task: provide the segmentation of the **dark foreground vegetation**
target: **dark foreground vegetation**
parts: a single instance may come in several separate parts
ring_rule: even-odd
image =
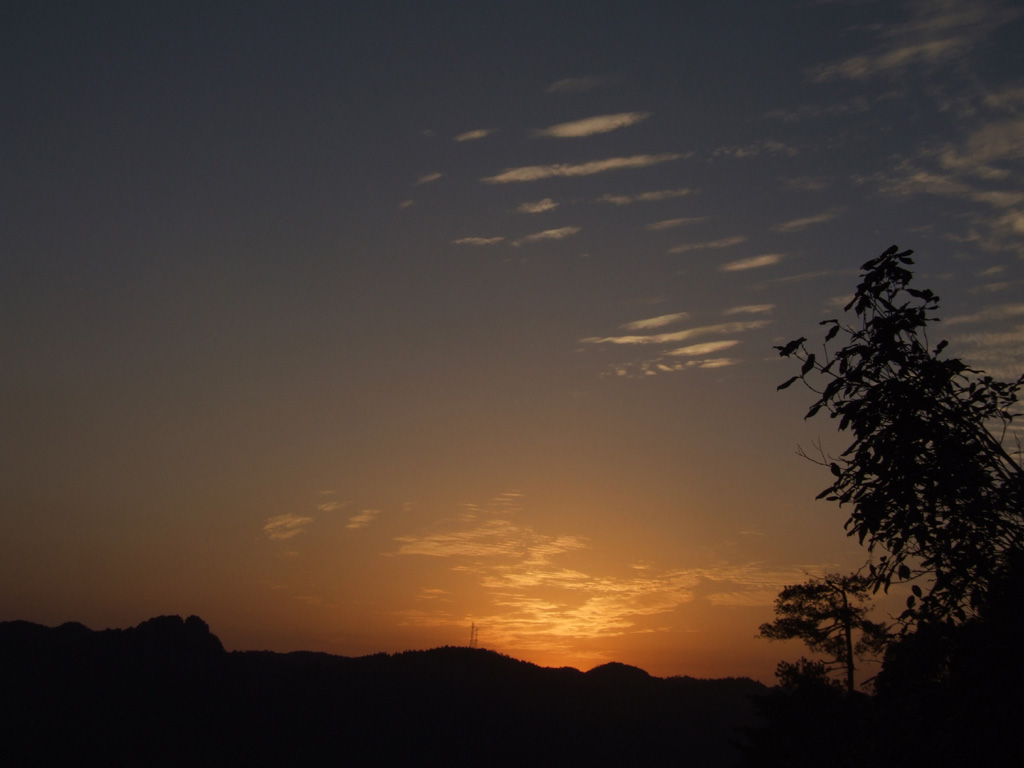
[[[827,674],[826,664],[806,661],[780,665],[780,685],[755,700],[765,717],[764,725],[745,734],[743,767],[748,768],[960,768],[964,766],[1024,765],[1024,615],[1024,560],[1010,566],[1014,571],[993,584],[977,613],[959,624],[927,623],[905,633],[894,633],[884,653],[882,670],[870,684],[871,695],[846,691],[844,685]]]
[[[824,768],[835,766],[892,766],[896,768],[1024,765],[1024,512],[1024,468],[1021,443],[1012,437],[1024,376],[1004,383],[946,353],[948,342],[935,337],[939,299],[931,290],[912,288],[911,254],[894,246],[862,266],[861,281],[843,319],[828,319],[820,346],[803,337],[777,348],[781,356],[798,360],[800,368],[780,389],[800,381],[815,396],[806,418],[827,414],[852,441],[840,455],[805,455],[829,470],[832,484],[818,495],[848,511],[844,529],[867,548],[868,560],[856,574],[830,574],[784,588],[776,602],[776,620],[760,627],[767,639],[801,639],[819,658],[779,664],[780,686],[759,702],[768,723],[749,734],[743,765]],[[883,622],[868,619],[870,595],[895,586],[907,592],[905,610]],[[883,663],[868,697],[854,690],[855,662],[864,655],[878,655]]]
[[[5,765],[173,765],[177,766],[332,765],[654,765],[727,766],[736,763],[736,734],[758,721],[752,698],[766,689],[750,679],[655,678],[634,667],[612,663],[584,673],[573,668],[543,668],[486,650],[455,647],[353,658],[316,653],[227,652],[201,619],[163,616],[130,629],[93,631],[75,622],[52,628],[26,622],[0,622],[0,722],[7,735],[2,746]]]

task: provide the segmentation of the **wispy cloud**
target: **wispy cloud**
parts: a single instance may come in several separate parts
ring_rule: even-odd
[[[363,510],[359,513],[348,518],[346,528],[351,529],[360,529],[368,527],[380,513],[380,510]]]
[[[458,244],[480,246],[494,245],[505,240],[505,238],[501,236],[496,236],[494,237],[466,237],[457,239],[453,241],[453,244]]]
[[[733,366],[739,364],[740,361],[732,358],[717,358],[700,361],[699,367],[706,369],[714,369]]]
[[[983,41],[995,29],[1019,17],[1022,12],[1019,8],[1005,9],[990,4],[968,0],[949,0],[945,2],[922,2],[908,5],[916,14],[905,23],[879,27],[879,44],[867,53],[813,68],[807,72],[813,83],[837,79],[863,80],[879,76],[898,75],[913,66],[932,66],[959,58]]]
[[[971,134],[962,148],[958,150],[949,146],[940,154],[940,162],[945,169],[962,171],[984,179],[1002,179],[1010,177],[1010,171],[1005,168],[994,168],[991,163],[1024,159],[1024,118],[1013,120],[1006,120],[990,123]]]
[[[957,349],[966,348],[963,356],[967,362],[997,379],[1008,381],[1016,380],[1024,370],[1024,324],[1004,330],[994,330],[958,335],[950,339]],[[1018,434],[1024,435],[1017,424]]]
[[[420,176],[415,183],[419,185],[430,183],[439,179],[444,175],[439,172],[435,172]]]
[[[989,124],[970,135],[959,149],[948,146],[937,152],[924,152],[916,159],[903,161],[888,173],[880,173],[870,178],[882,194],[903,197],[926,195],[946,197],[965,203],[977,203],[985,208],[960,219],[970,226],[966,232],[946,234],[949,238],[972,243],[977,247],[992,251],[1011,250],[1024,257],[1024,187],[1020,186],[1016,174],[1006,172],[1017,167],[1024,156],[1024,119]]]
[[[724,156],[739,159],[758,156],[762,154],[796,156],[799,150],[774,140],[765,140],[742,146],[731,146],[719,147],[712,152],[712,157]]]
[[[681,355],[673,356],[668,354],[653,358],[616,364],[604,376],[629,379],[647,379],[660,375],[695,370],[712,370],[739,365],[742,360],[722,357],[683,359]]]
[[[729,308],[722,313],[726,316],[738,314],[754,314],[767,313],[773,311],[776,305],[772,304],[761,304],[759,305],[746,305]]]
[[[395,539],[399,546],[396,555],[415,555],[433,557],[474,558],[516,558],[535,564],[546,564],[553,555],[572,550],[585,548],[587,544],[582,538],[573,536],[548,536],[540,534],[528,526],[519,526],[508,520],[495,518],[481,521],[471,520],[471,527],[432,533],[418,536],[414,535],[399,537]]]
[[[808,280],[816,279],[834,274],[833,270],[819,270],[772,278],[771,282],[776,283],[784,283],[800,282]],[[849,296],[845,300],[841,300],[840,307],[849,301]]]
[[[451,570],[476,581],[489,597],[489,605],[482,610],[460,610],[456,592],[426,586],[410,596],[411,607],[395,613],[402,625],[422,627],[466,627],[475,622],[485,646],[512,649],[572,650],[579,657],[578,640],[610,638],[629,633],[664,631],[665,623],[659,618],[684,604],[703,599],[714,605],[743,605],[770,606],[782,585],[806,579],[806,568],[771,568],[757,562],[720,562],[701,567],[664,570],[651,563],[635,564],[619,575],[596,572],[586,566],[585,552],[591,548],[588,539],[572,534],[553,534],[514,522],[492,505],[466,505],[469,512],[460,518],[438,521],[433,532],[398,537],[393,556],[443,558],[452,563]],[[724,359],[701,361],[679,361],[679,365],[712,367],[728,363]],[[573,555],[575,568],[563,561]],[[522,503],[518,496],[511,501],[515,505]]]
[[[969,293],[997,293],[1008,289],[1011,287],[1011,283],[1007,282],[993,282],[977,286],[970,289]]]
[[[721,271],[742,271],[770,266],[778,263],[782,257],[780,254],[765,254],[730,262],[725,264],[720,267]]]
[[[564,78],[554,82],[544,90],[548,93],[576,93],[594,90],[603,86],[609,82],[606,78],[596,77],[589,77]]]
[[[534,135],[541,137],[574,138],[590,136],[609,132],[636,124],[650,117],[651,113],[643,112],[629,112],[623,113],[601,115],[570,122],[557,124],[544,129],[537,130]]]
[[[621,328],[634,331],[663,327],[689,318],[689,313],[685,312],[675,313],[662,315],[630,322],[623,324]]]
[[[776,109],[765,114],[765,118],[778,120],[788,123],[802,122],[806,120],[819,119],[825,117],[846,116],[864,113],[870,109],[870,105],[867,99],[863,97],[856,97],[848,101],[825,105],[802,105],[792,109]]]
[[[876,75],[904,71],[910,64],[936,62],[957,56],[972,45],[970,39],[961,35],[944,39],[904,45],[899,47],[894,47],[871,54],[852,57],[832,64],[819,66],[810,70],[811,80],[819,83],[834,79],[862,80]]]
[[[584,343],[600,344],[633,345],[665,344],[681,342],[703,335],[716,335],[737,333],[761,328],[767,325],[769,321],[761,320],[737,321],[697,327],[674,332],[646,335],[638,335],[599,337],[589,337],[580,340]]]
[[[812,225],[823,223],[833,220],[839,215],[839,211],[828,211],[817,215],[790,220],[776,225],[772,227],[773,231],[781,233],[788,233],[801,231]]]
[[[647,192],[631,195],[619,195],[607,194],[598,199],[598,202],[605,202],[617,205],[627,205],[637,202],[656,202],[668,199],[677,198],[691,194],[694,190],[687,188],[678,188]]]
[[[1006,213],[990,222],[992,229],[1005,238],[1024,238],[1024,210],[1017,209]]]
[[[513,246],[518,246],[523,244],[546,240],[560,240],[580,232],[582,228],[577,226],[569,226],[559,228],[546,230],[528,235],[511,242]]]
[[[560,205],[551,198],[545,198],[541,200],[533,202],[526,202],[519,205],[516,209],[517,213],[532,214],[541,213],[553,210]]]
[[[727,248],[745,242],[747,238],[744,236],[734,236],[715,240],[683,244],[674,247],[668,252],[674,254],[680,254],[696,250],[715,249]]]
[[[744,591],[722,592],[709,594],[708,601],[713,605],[727,607],[754,607],[769,606],[773,604],[780,590],[778,586]]]
[[[987,307],[979,312],[968,315],[960,315],[949,318],[943,321],[943,326],[947,326],[983,322],[988,322],[1015,318],[1024,316],[1024,303],[1011,303]]]
[[[418,596],[418,600],[426,600],[433,601],[438,600],[447,602],[451,602],[451,592],[438,588],[422,588]]]
[[[828,177],[814,176],[802,176],[782,179],[782,189],[789,191],[799,190],[804,191],[819,191],[828,188],[832,183],[832,179]]]
[[[703,216],[705,217],[693,217],[669,219],[651,223],[646,225],[646,229],[656,231],[677,228],[683,226],[699,223],[707,220],[711,217]]]
[[[880,174],[874,177],[882,193],[897,196],[911,196],[917,194],[929,194],[942,196],[971,198],[975,191],[972,187],[958,181],[951,174],[938,174],[921,169],[903,161],[891,174]]]
[[[494,605],[511,610],[498,615],[499,626],[517,633],[534,635],[547,634],[568,638],[596,638],[620,635],[634,628],[640,619],[666,613],[694,599],[694,589],[701,580],[697,574],[679,571],[658,574],[640,573],[624,578],[600,577],[578,572],[568,571],[559,575],[569,577],[548,582],[569,591],[568,600],[558,602],[527,594],[515,594],[497,599]],[[499,575],[491,581],[492,588],[522,590],[541,585],[523,583],[516,572],[510,571]],[[497,626],[489,619],[480,621],[491,631]]]
[[[313,521],[313,517],[306,517],[288,513],[272,517],[267,520],[262,530],[271,540],[285,540],[290,539],[304,532],[307,526]]]
[[[615,170],[647,167],[676,160],[683,156],[679,154],[661,154],[657,155],[638,155],[627,157],[619,157],[579,164],[558,164],[535,166],[527,166],[507,169],[501,173],[490,177],[484,177],[482,181],[489,184],[526,182],[555,177],[582,177]]]
[[[477,129],[462,133],[456,136],[454,140],[458,142],[472,141],[482,139],[496,132],[494,129]]]
[[[994,93],[987,94],[985,98],[985,104],[990,107],[999,108],[1011,108],[1015,106],[1019,103],[1024,103],[1024,86],[1016,86],[1003,89]]]
[[[1024,202],[1024,192],[1018,191],[991,190],[987,191],[979,190],[971,193],[971,199],[983,203],[999,208],[1011,208],[1019,206]],[[1007,217],[1014,221],[1018,220],[1019,213],[1012,211],[1005,215],[1003,221]]]
[[[581,639],[601,639],[636,632],[662,631],[661,625],[650,626],[651,621],[697,599],[698,590],[708,592],[706,600],[713,605],[770,606],[782,585],[806,579],[806,573],[797,569],[769,569],[756,563],[745,565],[659,571],[651,568],[635,569],[630,576],[615,578],[556,568],[526,569],[513,566],[486,572],[484,584],[495,591],[493,602],[494,612],[472,617],[477,625],[485,630],[488,644],[503,647],[552,649],[566,646]],[[451,615],[406,612],[403,617],[411,624],[438,626],[456,623]],[[557,586],[562,590],[559,598],[536,594],[533,590],[544,586]]]
[[[722,340],[724,341],[707,342],[681,347],[665,353],[671,356],[703,356],[712,354],[732,347],[740,343],[738,340]]]

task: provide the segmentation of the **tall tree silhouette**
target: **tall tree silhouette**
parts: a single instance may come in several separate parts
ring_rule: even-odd
[[[885,644],[886,630],[884,626],[867,618],[870,606],[867,602],[870,585],[867,579],[858,575],[828,574],[820,578],[813,578],[802,584],[786,586],[776,599],[775,606],[776,620],[760,625],[760,636],[772,640],[800,639],[813,651],[827,656],[822,668],[842,670],[847,692],[854,691],[855,659],[864,655],[881,651]],[[780,680],[786,671],[797,667],[783,663],[780,667]]]
[[[821,352],[810,352],[803,337],[776,348],[782,357],[794,357],[802,363],[799,373],[779,386],[782,390],[799,380],[817,395],[805,418],[825,410],[854,439],[839,457],[820,456],[835,479],[819,496],[852,507],[845,526],[874,556],[867,578],[874,589],[888,589],[893,582],[912,582],[904,617],[906,630],[932,621],[960,623],[976,614],[991,586],[1006,574],[1009,554],[1024,546],[1024,470],[1003,446],[1003,438],[1013,418],[1024,376],[1013,382],[999,382],[957,359],[943,356],[947,341],[932,345],[927,334],[940,301],[932,291],[911,288],[910,253],[894,246],[862,266],[861,283],[845,311],[855,313],[852,323],[833,318],[820,323],[827,328]],[[837,338],[845,344],[832,352],[828,344]]]

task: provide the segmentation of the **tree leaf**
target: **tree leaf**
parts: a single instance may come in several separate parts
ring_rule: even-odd
[[[783,346],[775,346],[774,348],[778,350],[780,356],[787,357],[791,355],[807,340],[806,337],[801,337],[788,343]]]

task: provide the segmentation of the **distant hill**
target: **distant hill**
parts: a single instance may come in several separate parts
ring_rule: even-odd
[[[74,622],[54,628],[19,621],[0,623],[0,728],[7,732],[2,748],[8,765],[49,765],[93,762],[104,765],[316,766],[323,765],[630,765],[677,764],[711,768],[735,763],[737,730],[757,721],[751,698],[766,689],[750,679],[656,678],[637,668],[613,662],[584,673],[572,668],[544,668],[487,650],[453,647],[351,658],[319,653],[227,652],[202,619],[162,616],[129,629],[94,631]]]

